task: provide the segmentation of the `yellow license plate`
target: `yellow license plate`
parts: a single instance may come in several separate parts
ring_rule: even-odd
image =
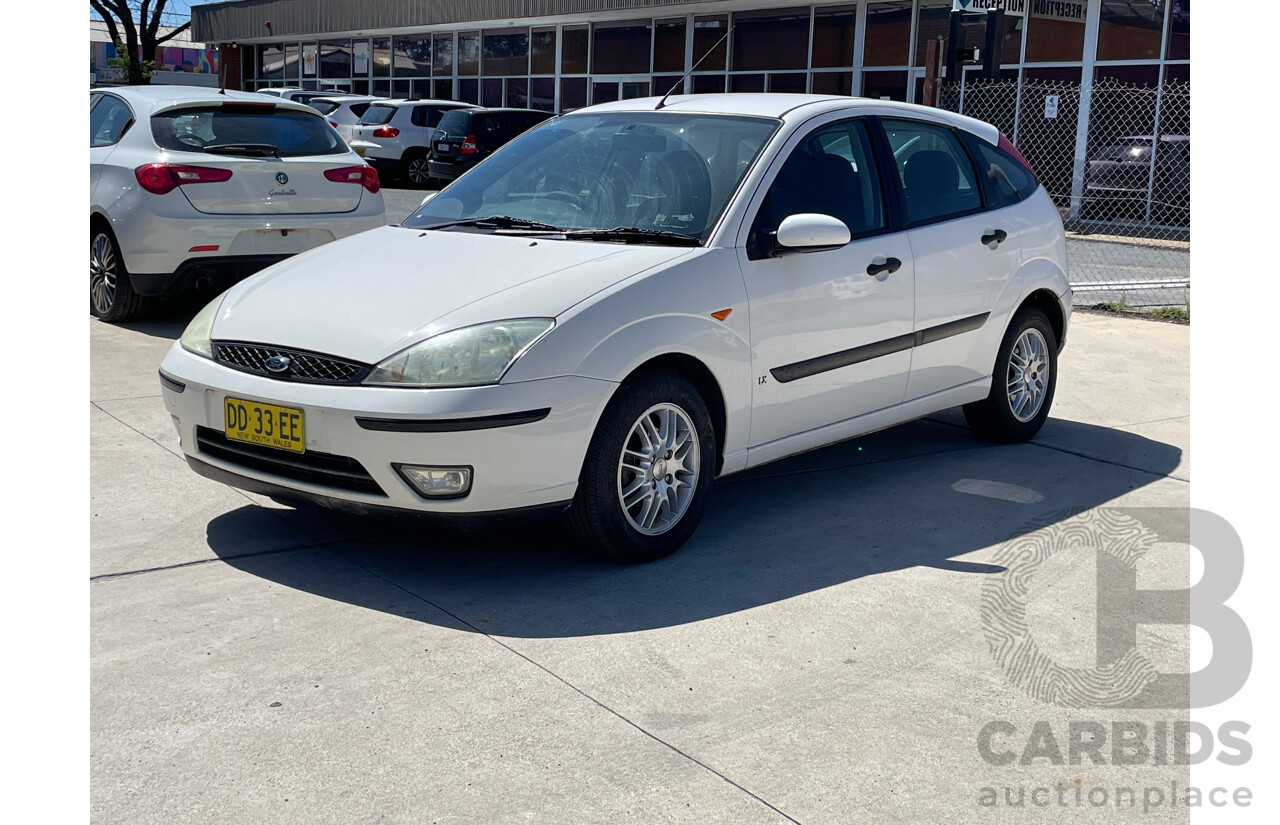
[[[365,147],[353,147],[358,156],[363,157],[365,156]]]
[[[227,397],[224,402],[225,434],[228,439],[301,453],[305,452],[304,425],[304,415],[302,410]]]

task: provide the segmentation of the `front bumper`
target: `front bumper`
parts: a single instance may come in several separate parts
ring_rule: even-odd
[[[404,510],[445,515],[474,515],[562,505],[573,497],[585,454],[601,412],[617,385],[607,381],[573,376],[472,388],[418,389],[326,385],[281,381],[234,370],[187,352],[176,342],[161,365],[164,402],[180,434],[182,450],[196,471],[234,486],[287,499],[293,496],[352,511]],[[242,459],[217,448],[216,439],[224,430],[223,401],[228,396],[303,410],[306,451],[322,461],[344,457],[359,463],[379,492],[349,489],[305,478],[305,472],[272,471],[269,465],[251,458]],[[395,464],[473,467],[471,489],[464,498],[428,499],[418,494],[394,468]],[[286,451],[274,451],[283,461],[294,456]],[[369,418],[381,423],[370,429]],[[544,416],[526,414],[548,410]]]

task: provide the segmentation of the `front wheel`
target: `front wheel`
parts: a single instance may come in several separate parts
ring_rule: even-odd
[[[1057,358],[1057,341],[1052,327],[1044,313],[1037,309],[1028,307],[1016,314],[1008,329],[998,352],[989,396],[982,401],[965,405],[962,410],[969,425],[981,438],[1002,443],[1016,443],[1029,440],[1040,430],[1048,416],[1056,386]]]
[[[137,295],[134,291],[114,237],[108,228],[100,224],[91,226],[90,272],[90,306],[92,314],[106,322],[115,323],[133,320],[139,317],[147,307],[147,298]]]
[[[589,550],[628,563],[641,563],[665,557],[681,547],[692,535],[704,511],[715,467],[715,435],[706,404],[692,383],[673,373],[655,372],[623,385],[605,410],[588,449],[577,491],[566,517],[570,529]]]

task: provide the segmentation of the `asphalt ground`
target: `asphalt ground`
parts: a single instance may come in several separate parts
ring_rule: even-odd
[[[730,823],[1187,821],[1187,807],[1144,810],[1144,788],[1188,784],[1186,766],[1114,764],[1109,742],[1102,763],[1019,758],[1041,722],[1066,754],[1071,722],[1175,724],[1187,711],[1068,707],[999,653],[1009,615],[1062,667],[1088,670],[1098,659],[1097,559],[1128,518],[1161,537],[1137,570],[1143,587],[1187,587],[1186,521],[1190,495],[1189,328],[1076,313],[1064,352],[1053,416],[1030,444],[997,447],[975,439],[956,410],[719,480],[701,528],[677,555],[646,566],[624,567],[581,556],[552,522],[457,534],[410,519],[345,517],[293,510],[199,477],[187,468],[160,396],[156,367],[196,308],[178,302],[144,322],[114,327],[91,320],[90,817],[94,823]],[[1137,650],[1165,671],[1189,671],[1189,633],[1176,627],[1140,627]],[[1029,579],[1019,546],[1049,547]],[[1006,584],[1032,582],[1011,608]],[[1088,793],[1107,788],[1109,803],[1094,808]]]

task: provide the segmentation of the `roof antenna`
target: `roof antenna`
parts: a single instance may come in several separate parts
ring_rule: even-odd
[[[662,109],[666,103],[667,98],[674,92],[676,88],[681,86],[684,82],[696,69],[700,63],[721,45],[729,36],[736,26],[736,21],[726,32],[724,36],[705,52],[703,56],[679,79],[663,97],[655,107],[655,111]]]

